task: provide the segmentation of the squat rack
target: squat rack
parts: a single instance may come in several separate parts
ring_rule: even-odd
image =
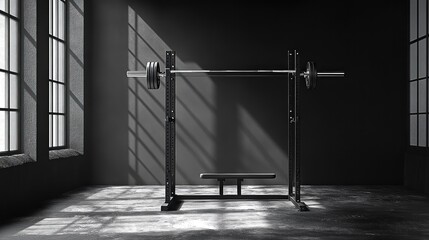
[[[148,82],[148,89],[155,89],[159,88],[160,77],[165,77],[165,187],[165,202],[161,207],[161,211],[177,210],[178,203],[184,200],[215,199],[288,199],[297,207],[299,211],[308,211],[308,207],[305,203],[301,201],[301,182],[300,129],[300,78],[304,76],[307,88],[315,88],[317,77],[343,77],[345,72],[330,72],[318,73],[315,68],[312,62],[307,62],[307,71],[300,73],[299,54],[296,50],[288,51],[288,70],[176,70],[176,55],[175,51],[166,51],[166,60],[165,73],[160,73],[158,62],[148,62],[146,71],[127,71],[127,77],[146,77]],[[210,75],[227,76],[272,75],[288,75],[288,99],[289,103],[288,110],[289,144],[288,148],[289,180],[288,194],[272,195],[177,195],[175,190],[176,188],[176,133],[175,125],[176,113],[175,106],[176,97],[175,92],[176,74],[188,74],[191,73],[205,73]]]

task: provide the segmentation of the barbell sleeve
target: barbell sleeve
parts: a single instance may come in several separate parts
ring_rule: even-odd
[[[345,73],[343,72],[318,72],[317,75],[317,77],[344,77],[345,75]]]
[[[147,71],[127,71],[127,78],[145,78],[147,77],[146,72]],[[161,74],[159,74],[161,77],[162,72]]]

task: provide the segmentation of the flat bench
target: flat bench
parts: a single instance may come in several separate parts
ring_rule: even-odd
[[[272,179],[276,177],[276,173],[201,173],[200,176],[201,179],[217,179],[219,182],[219,194],[223,196],[223,188],[225,179],[236,179],[237,181],[237,195],[241,195],[241,182],[245,179]]]

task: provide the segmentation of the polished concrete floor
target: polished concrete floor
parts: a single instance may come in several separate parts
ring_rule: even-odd
[[[429,199],[409,192],[400,187],[384,186],[303,186],[303,199],[310,207],[310,212],[298,212],[290,202],[285,200],[269,201],[188,201],[183,204],[180,211],[172,212],[160,212],[164,190],[162,186],[96,186],[82,189],[70,193],[61,198],[53,200],[44,208],[37,211],[30,216],[18,218],[0,226],[0,239],[41,239],[45,240],[78,239],[254,239],[406,239],[429,239]],[[177,194],[202,194],[217,193],[216,186],[179,186]],[[285,191],[282,187],[250,186],[243,186],[243,194],[278,194]],[[232,186],[226,186],[226,194],[236,191]]]

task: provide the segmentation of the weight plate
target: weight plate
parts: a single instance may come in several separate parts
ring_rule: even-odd
[[[317,80],[317,70],[316,70],[314,62],[309,61],[308,63],[307,61],[307,74],[305,78],[306,85],[308,89],[315,89]]]
[[[146,67],[146,72],[147,88],[150,89],[151,89],[151,85],[150,76],[151,75],[150,70],[151,62],[147,62]]]
[[[155,75],[155,62],[151,62],[150,73],[151,71],[151,89],[155,89],[155,80],[156,82]]]
[[[153,63],[155,64],[154,71],[154,80],[155,80],[154,82],[155,86],[154,84],[155,89],[159,89],[160,85],[160,78],[159,73],[160,75],[160,70],[159,63],[157,62]]]
[[[150,79],[150,89],[154,89],[156,88],[155,69],[155,62],[151,62],[150,65],[149,70],[150,76],[149,81]]]

